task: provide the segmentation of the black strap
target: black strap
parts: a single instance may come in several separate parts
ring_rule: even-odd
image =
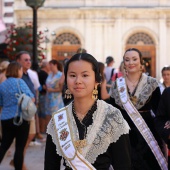
[[[116,73],[115,80],[118,78],[118,73]]]
[[[111,72],[111,74],[110,81],[112,77],[114,72],[114,67]]]

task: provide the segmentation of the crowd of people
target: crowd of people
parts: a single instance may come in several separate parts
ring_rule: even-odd
[[[0,164],[6,152],[8,152],[13,141],[15,138],[15,151],[12,163],[16,170],[28,170],[23,160],[27,149],[31,142],[35,142],[36,138],[42,138],[41,134],[46,133],[46,144],[44,162],[44,170],[101,170],[168,170],[170,166],[170,126],[170,105],[168,105],[170,100],[170,66],[166,66],[162,68],[162,81],[159,81],[145,73],[143,63],[142,54],[137,48],[131,48],[126,50],[122,58],[119,69],[115,69],[113,65],[115,61],[111,55],[106,58],[106,64],[98,61],[84,49],[79,50],[76,54],[62,63],[53,59],[49,62],[45,60],[41,63],[39,72],[31,71],[31,55],[26,51],[21,51],[16,56],[16,61],[10,63],[6,61],[1,62],[0,67],[0,97],[1,117],[1,129]],[[31,121],[24,121],[20,126],[16,126],[13,122],[17,107],[17,102],[16,93],[18,93],[17,83],[19,82],[22,92],[30,96],[37,106],[37,113]]]

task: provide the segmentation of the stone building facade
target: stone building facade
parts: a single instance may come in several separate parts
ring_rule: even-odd
[[[46,53],[48,59],[55,58],[62,61],[65,57],[69,57],[74,54],[79,47],[85,48],[87,52],[93,55],[100,61],[104,62],[106,57],[111,54],[115,59],[115,67],[119,67],[121,61],[125,50],[134,47],[139,49],[142,51],[145,65],[152,76],[159,78],[161,77],[161,70],[164,65],[170,64],[170,0],[105,0],[107,1],[99,0],[46,0],[43,6],[38,9],[38,28],[45,30],[46,40],[43,45],[49,50]],[[14,7],[14,20],[15,24],[19,25],[25,22],[32,21],[32,11],[30,7],[27,7],[25,1],[21,0],[15,0]]]

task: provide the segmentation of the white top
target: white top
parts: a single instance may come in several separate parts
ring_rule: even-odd
[[[112,67],[108,66],[110,67],[105,67],[105,71],[106,81],[107,83],[110,79],[111,77],[111,74],[113,67]],[[115,71],[114,69],[113,73],[113,75]]]
[[[159,83],[159,85],[161,93],[162,94],[165,88],[164,84],[163,83]]]
[[[34,89],[37,90],[38,90],[39,86],[40,88],[40,83],[38,77],[37,72],[33,70],[29,69],[28,68],[28,72],[27,70],[29,76],[31,80],[34,85]]]

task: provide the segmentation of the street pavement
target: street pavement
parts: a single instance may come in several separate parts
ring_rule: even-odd
[[[29,146],[26,153],[25,159],[25,163],[27,167],[28,170],[44,170],[44,158],[45,146],[45,142],[37,141],[41,143],[40,147],[39,145],[37,145]],[[10,149],[11,153],[10,155],[7,153],[2,162],[0,165],[0,170],[14,170],[14,167],[10,166],[9,163],[13,157],[14,149],[14,143],[13,143]]]

